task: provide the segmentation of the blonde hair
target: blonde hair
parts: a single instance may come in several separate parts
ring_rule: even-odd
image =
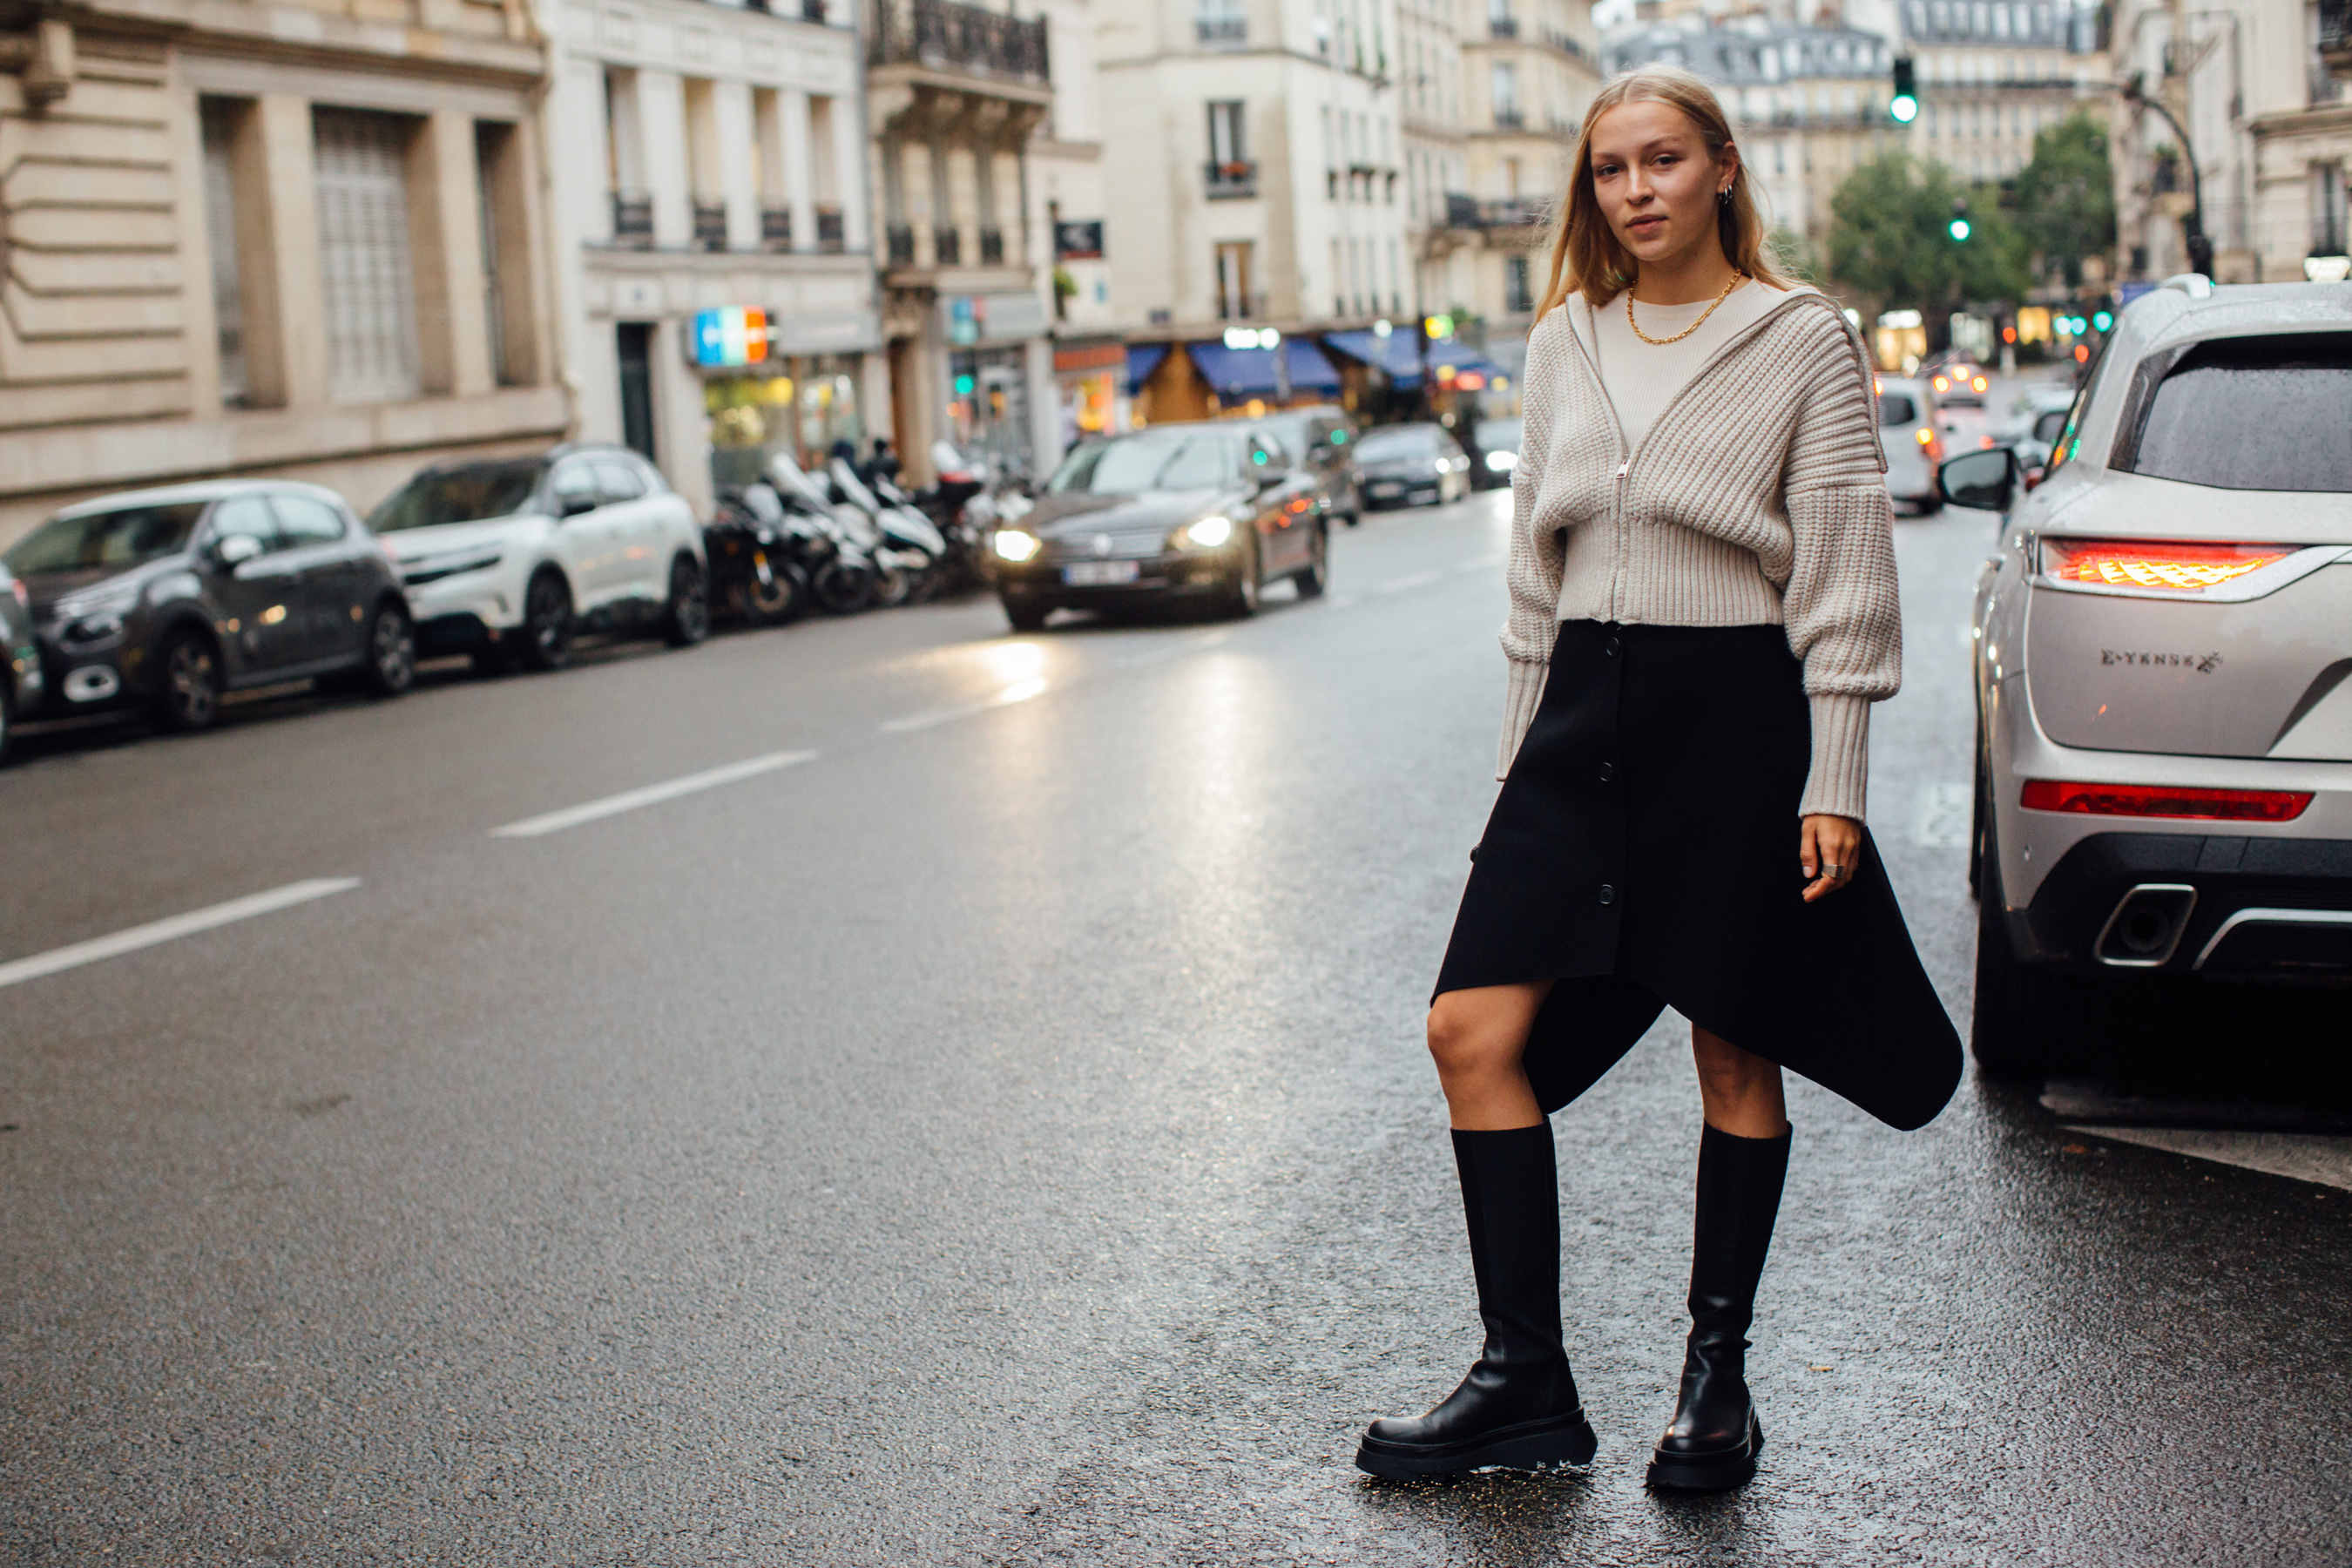
[[[1584,116],[1565,194],[1560,201],[1551,237],[1549,280],[1536,314],[1538,320],[1574,293],[1583,292],[1594,304],[1605,304],[1633,282],[1639,267],[1611,230],[1594,191],[1591,161],[1594,129],[1604,112],[1627,102],[1655,101],[1672,106],[1692,121],[1712,156],[1718,159],[1734,140],[1727,116],[1710,85],[1688,69],[1672,65],[1649,65],[1616,76],[1596,94]],[[1745,158],[1740,158],[1727,198],[1717,205],[1717,233],[1726,258],[1742,273],[1777,288],[1789,289],[1792,282],[1779,270],[1768,247],[1765,223],[1752,195]]]

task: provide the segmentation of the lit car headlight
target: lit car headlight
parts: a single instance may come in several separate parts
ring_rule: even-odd
[[[1178,530],[1173,542],[1178,548],[1214,549],[1223,546],[1233,537],[1234,528],[1231,520],[1222,515],[1213,515],[1195,521]]]
[[[1486,468],[1491,471],[1510,471],[1516,467],[1517,454],[1507,450],[1495,450],[1487,453],[1485,459]]]
[[[1440,477],[1451,471],[1451,462],[1449,458],[1441,458],[1434,460],[1433,464],[1433,472]]]
[[[1034,535],[1023,530],[999,530],[993,536],[993,549],[999,558],[1015,563],[1025,563],[1034,558],[1042,549],[1041,542]]]

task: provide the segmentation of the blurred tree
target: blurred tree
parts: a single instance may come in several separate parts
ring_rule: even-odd
[[[1781,225],[1774,227],[1768,238],[1767,251],[1783,271],[1795,278],[1809,282],[1819,282],[1823,275],[1821,259],[1814,247],[1807,238]]]
[[[2080,110],[2059,124],[2045,128],[2036,136],[2032,158],[2015,182],[2017,211],[2032,239],[2042,277],[2062,276],[2070,289],[2081,286],[2084,258],[2107,253],[2116,242],[2116,221],[2112,176],[2104,126]]]
[[[1959,188],[1943,164],[1918,162],[1901,151],[1891,151],[1857,167],[1840,185],[1831,203],[1834,223],[1829,237],[1828,268],[1831,278],[1885,305],[1937,310],[1966,300],[1989,302],[2021,299],[2031,283],[2032,240],[2002,208],[1994,187]],[[1968,238],[1956,241],[1951,232],[1956,199],[1967,200]]]

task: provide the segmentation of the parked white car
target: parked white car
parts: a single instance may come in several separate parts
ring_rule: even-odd
[[[2218,984],[2338,988],[2352,981],[2352,287],[2333,283],[2218,287],[2191,276],[2140,297],[2126,310],[2058,436],[2048,478],[2025,494],[2016,451],[2005,447],[1950,458],[1940,473],[1948,502],[2004,512],[1999,546],[1979,584],[1976,616],[1978,729],[1975,873],[1981,898],[1974,1018],[1974,1053],[1989,1071],[2032,1077],[2096,1068],[2150,1045],[2167,1014],[2198,1004]]]
[[[1880,441],[1887,464],[1885,479],[1891,497],[1923,515],[1937,510],[1942,502],[1937,481],[1937,468],[1945,455],[1936,395],[1925,380],[1879,376],[1875,381]]]
[[[572,445],[536,457],[441,465],[425,468],[376,509],[369,521],[397,564],[415,619],[420,655],[469,650],[484,667],[558,668],[568,660],[575,631],[612,626],[656,628],[675,646],[691,646],[708,635],[707,568],[702,531],[689,506],[641,456],[622,447]]]

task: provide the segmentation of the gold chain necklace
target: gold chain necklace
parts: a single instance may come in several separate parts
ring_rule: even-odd
[[[1652,337],[1642,330],[1634,317],[1633,294],[1630,288],[1625,291],[1627,315],[1629,325],[1637,337],[1646,343],[1662,347],[1682,341],[1696,332],[1717,310],[1736,286],[1747,279],[1747,275],[1735,269],[1717,298],[1695,321],[1682,331],[1666,338]]]

